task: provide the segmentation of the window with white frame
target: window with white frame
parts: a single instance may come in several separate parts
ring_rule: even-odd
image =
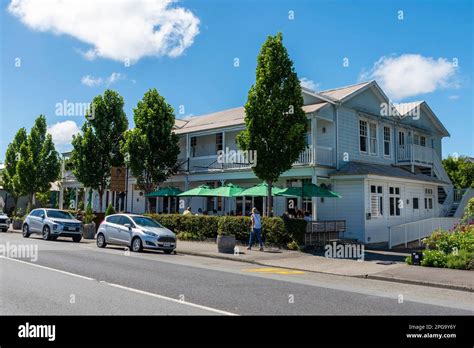
[[[420,138],[419,134],[414,134],[413,143],[416,145],[420,145]]]
[[[424,205],[426,210],[432,210],[433,208],[433,189],[429,188],[426,188],[425,190],[425,194]]]
[[[413,197],[413,210],[418,210],[419,208],[419,198],[417,197]]]
[[[399,131],[398,136],[399,140],[398,138],[398,144],[401,146],[405,145],[405,132],[403,131]]]
[[[220,152],[223,148],[223,133],[216,133],[216,154],[219,150]]]
[[[384,216],[383,215],[383,187],[381,186],[374,185],[370,185],[370,207],[371,217],[375,218]]]
[[[359,141],[360,151],[366,153],[368,152],[368,138],[367,121],[361,120],[359,120],[359,134],[360,132]]]
[[[424,136],[420,136],[420,145],[424,147],[426,147],[426,137]]]
[[[194,136],[190,138],[191,153],[191,157],[195,157],[196,155],[197,140],[198,139]]]
[[[308,118],[307,123],[306,141],[306,144],[308,147],[312,145],[312,120]]]
[[[390,127],[384,126],[383,129],[384,135],[383,133],[384,139],[384,156],[390,157],[391,155],[391,129]]]
[[[370,145],[370,153],[376,155],[377,153],[377,124],[373,123],[370,123],[369,125]]]
[[[389,187],[389,215],[392,216],[400,216],[400,210],[402,202],[401,199],[400,188],[398,187]]]

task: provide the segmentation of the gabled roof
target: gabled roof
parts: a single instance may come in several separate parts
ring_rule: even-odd
[[[321,91],[318,93],[320,94],[327,97],[334,99],[332,100],[342,101],[353,94],[363,89],[364,89],[376,81],[367,81],[360,83],[356,84],[337,88]]]
[[[245,111],[244,107],[239,107],[205,115],[193,117],[186,120],[177,119],[175,123],[175,134],[182,134],[212,129],[234,126],[243,125],[245,117]],[[327,101],[322,103],[304,105],[302,108],[305,113],[309,113],[317,111],[328,105]]]
[[[331,177],[344,176],[369,175],[385,176],[398,178],[437,183],[442,184],[448,184],[448,183],[421,173],[413,173],[401,167],[393,165],[386,165],[352,161],[348,162],[336,172],[330,175]]]
[[[395,103],[394,105],[396,109],[400,114],[402,118],[406,116],[405,115],[409,114],[411,111],[423,103],[423,101],[414,101],[416,102],[402,103]]]
[[[417,102],[402,103],[398,104],[394,104],[395,107],[400,114],[402,119],[411,113],[410,112],[416,108],[423,108],[424,110],[435,126],[443,136],[450,136],[450,134],[435,114],[429,106],[425,101],[415,101]]]

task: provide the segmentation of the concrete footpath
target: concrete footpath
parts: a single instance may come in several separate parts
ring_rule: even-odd
[[[419,285],[474,292],[474,271],[411,266],[404,263],[403,259],[407,254],[386,251],[380,252],[365,249],[365,261],[328,258],[318,254],[267,247],[262,253],[256,248],[248,251],[245,246],[238,245],[238,253],[232,254],[218,253],[217,244],[212,242],[199,242],[178,240],[177,253],[250,263],[264,266],[284,268],[309,272],[332,274],[337,275],[398,282]],[[87,240],[83,239],[80,243],[95,243],[95,240]],[[9,233],[21,233],[21,231],[9,229]]]
[[[273,248],[268,248],[261,252],[257,249],[247,250],[245,246],[238,246],[239,254],[225,254],[217,252],[217,244],[209,242],[200,242],[178,241],[177,249],[179,253],[246,262],[266,266],[286,268],[310,272],[322,273],[398,282],[451,289],[474,292],[474,272],[465,270],[457,270],[406,265],[403,261],[387,262],[389,258],[403,259],[405,254],[390,252],[383,252],[379,254],[373,251],[365,250],[367,261],[360,261],[344,259],[333,259],[318,255],[296,251]]]

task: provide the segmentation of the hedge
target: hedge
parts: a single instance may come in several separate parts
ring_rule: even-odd
[[[217,216],[165,214],[146,214],[158,221],[163,225],[176,233],[179,239],[190,240],[203,240],[207,238],[216,238],[218,234],[225,235],[235,235],[236,239],[243,242],[248,242],[249,238],[251,223],[250,217],[234,216]],[[266,243],[274,244],[279,246],[300,245],[304,244],[304,234],[306,230],[306,221],[295,219],[285,221],[279,217],[262,217],[262,235]]]

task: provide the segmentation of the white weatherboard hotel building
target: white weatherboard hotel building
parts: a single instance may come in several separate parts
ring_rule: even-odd
[[[313,221],[344,220],[346,224],[345,237],[355,239],[367,244],[388,242],[389,236],[389,227],[411,222],[442,217],[456,213],[457,199],[452,184],[441,163],[442,153],[442,138],[450,135],[428,104],[423,101],[396,105],[390,114],[383,105],[390,105],[389,99],[374,80],[359,84],[322,91],[317,93],[303,88],[304,108],[308,121],[307,146],[290,170],[282,174],[276,185],[280,187],[301,186],[302,181],[313,182],[327,187],[340,194],[343,198],[328,198],[298,199],[298,207],[312,211]],[[244,127],[244,108],[240,107],[184,120],[176,120],[175,132],[180,135],[180,171],[161,186],[174,186],[184,191],[205,184],[216,187],[226,183],[231,183],[247,188],[260,183],[253,173],[250,165],[218,163],[217,156],[219,150],[237,150],[236,136]],[[253,206],[263,209],[262,197],[251,197],[231,199],[194,197],[185,199],[195,213],[200,208],[204,211],[216,210],[221,214],[232,211],[241,215],[243,206],[247,213]],[[127,194],[107,191],[103,201],[103,212],[110,201],[115,203],[117,209],[142,214],[145,208],[145,195],[136,188],[135,178],[127,177]],[[151,209],[156,212],[171,211],[182,211],[177,204],[177,199],[152,198]],[[71,172],[64,169],[62,183],[62,193],[67,187],[82,188]],[[287,209],[288,197],[274,197],[274,215],[282,215]],[[98,194],[93,192],[94,209],[98,210]]]

